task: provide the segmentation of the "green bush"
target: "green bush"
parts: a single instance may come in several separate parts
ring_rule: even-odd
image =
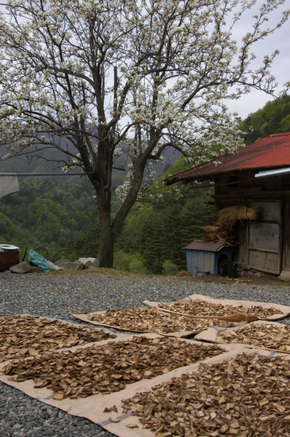
[[[117,251],[114,256],[116,269],[121,270],[132,272],[144,273],[148,273],[145,264],[144,260],[141,255],[137,253],[135,254],[126,254],[126,253],[122,251]]]
[[[135,257],[133,254],[130,258],[129,265],[129,270],[130,272],[141,273],[147,273],[147,269],[145,268],[143,259],[138,257]]]
[[[167,275],[176,275],[179,269],[178,270],[178,266],[171,261],[170,260],[166,260],[162,265],[163,270],[166,276]]]

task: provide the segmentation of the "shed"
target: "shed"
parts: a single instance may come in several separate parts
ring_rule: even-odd
[[[164,182],[168,185],[181,181],[184,185],[190,184],[191,188],[200,187],[200,182],[205,186],[214,186],[214,201],[216,213],[230,207],[260,208],[263,212],[258,220],[238,220],[234,227],[238,237],[238,244],[233,255],[233,261],[237,262],[242,268],[252,269],[276,275],[285,280],[290,280],[290,132],[269,136],[237,151],[233,154],[226,154],[166,178]]]
[[[186,251],[187,266],[189,274],[196,275],[200,272],[208,272],[211,274],[218,274],[220,264],[224,259],[232,261],[233,249],[224,242],[206,242],[202,240],[195,240],[183,249],[187,250]]]

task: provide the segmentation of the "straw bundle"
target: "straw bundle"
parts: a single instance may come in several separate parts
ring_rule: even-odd
[[[230,245],[238,244],[238,238],[236,233],[233,228],[235,224],[238,220],[255,220],[259,219],[264,209],[258,207],[248,208],[244,206],[239,205],[226,208],[219,211],[217,215],[217,221],[209,225],[204,227],[205,231],[205,235],[201,239],[207,242],[211,242],[224,241]]]
[[[256,207],[249,208],[245,206],[237,205],[239,206],[233,206],[223,209],[218,212],[216,225],[223,227],[222,226],[232,227],[238,220],[242,221],[243,220],[257,220],[261,215],[264,209]]]
[[[205,230],[205,234],[202,238],[203,241],[210,242],[224,241],[226,242],[230,245],[235,244],[237,244],[237,236],[233,229],[229,227],[221,227],[219,226],[215,223],[212,224],[204,227]]]

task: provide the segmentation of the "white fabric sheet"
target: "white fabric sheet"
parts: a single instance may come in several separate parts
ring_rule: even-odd
[[[16,175],[12,175],[6,176],[0,174],[0,198],[2,198],[4,196],[14,192],[19,191],[19,187],[18,178]]]

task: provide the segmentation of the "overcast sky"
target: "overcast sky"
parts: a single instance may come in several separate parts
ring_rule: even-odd
[[[266,38],[255,45],[253,51],[257,57],[257,66],[262,64],[258,60],[262,60],[264,55],[267,54],[271,55],[277,48],[280,52],[280,54],[276,56],[272,65],[271,72],[275,77],[278,84],[276,91],[277,96],[285,88],[284,85],[286,82],[290,82],[290,19],[289,19],[282,27]],[[240,100],[229,102],[227,103],[231,111],[236,112],[242,119],[246,118],[249,114],[261,109],[268,101],[272,101],[274,98],[261,91],[253,90],[248,94],[244,95]],[[288,0],[284,4],[280,9],[280,11],[290,7],[290,1]],[[274,23],[280,16],[280,12],[276,11],[272,18]],[[240,31],[244,33],[245,28]],[[260,0],[257,2],[261,4]],[[251,11],[250,15],[253,15]]]

